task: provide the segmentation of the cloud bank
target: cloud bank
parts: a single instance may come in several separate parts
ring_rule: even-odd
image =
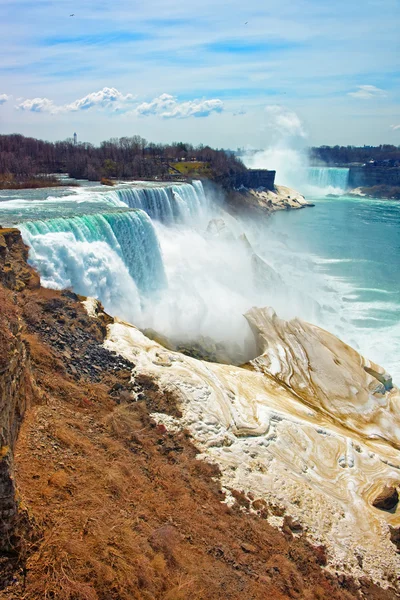
[[[148,102],[143,102],[132,108],[137,101],[134,95],[130,94],[124,95],[115,88],[106,87],[101,90],[87,95],[68,104],[58,105],[48,98],[41,98],[25,99],[15,106],[17,110],[40,113],[58,114],[90,110],[94,108],[108,110],[118,113],[126,113],[141,117],[156,116],[165,119],[182,119],[192,117],[208,117],[212,112],[220,113],[223,109],[223,103],[220,99],[200,100],[192,100],[181,102],[175,97],[165,93]],[[0,105],[2,97],[4,102],[10,97],[3,94],[0,98]]]
[[[74,112],[88,110],[92,108],[109,109],[117,109],[124,105],[128,104],[134,101],[134,96],[131,94],[124,95],[115,88],[110,88],[106,87],[99,91],[90,93],[82,98],[78,99],[71,103],[62,105],[57,105],[51,100],[47,98],[41,98],[27,99],[19,103],[16,107],[19,110],[41,113],[50,113],[52,114]]]
[[[11,96],[10,96],[6,94],[0,94],[0,105],[4,104],[6,102],[11,99]]]

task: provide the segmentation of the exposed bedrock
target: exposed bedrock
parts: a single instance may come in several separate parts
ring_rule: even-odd
[[[400,414],[399,409],[400,397],[398,389],[393,387],[390,377],[383,368],[362,357],[358,352],[331,334],[320,328],[298,319],[287,321],[278,318],[272,309],[252,309],[247,313],[246,317],[256,336],[262,354],[252,362],[255,368],[273,377],[280,383],[288,387],[309,407],[328,416],[345,427],[353,429],[367,438],[380,439],[400,449]]]
[[[7,550],[12,532],[17,510],[15,494],[13,459],[13,451],[23,416],[31,395],[29,349],[22,336],[22,327],[18,313],[12,300],[11,291],[20,291],[26,286],[35,287],[40,282],[37,274],[26,264],[27,248],[23,243],[19,231],[15,229],[0,229],[0,550]]]
[[[400,429],[399,392],[397,388],[385,389],[384,383],[366,371],[365,367],[384,377],[385,371],[327,332],[300,320],[282,321],[272,310],[253,308],[246,316],[257,338],[261,354],[243,368],[206,362],[169,350],[147,338],[137,328],[122,322],[111,324],[105,346],[135,363],[134,373],[144,373],[155,380],[163,391],[173,390],[179,399],[182,418],[158,413],[152,416],[170,430],[189,429],[204,459],[219,465],[223,486],[233,502],[239,493],[256,505],[259,500],[279,508],[269,522],[284,527],[284,521],[276,514],[291,517],[313,541],[327,546],[329,567],[361,577],[366,575],[385,585],[395,582],[400,563],[394,532],[400,527],[400,513],[392,491],[400,486]]]

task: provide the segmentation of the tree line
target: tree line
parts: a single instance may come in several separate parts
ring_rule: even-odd
[[[179,161],[195,161],[208,163],[215,177],[222,177],[245,170],[243,163],[230,152],[201,145],[197,146],[180,142],[165,144],[150,143],[140,136],[113,138],[102,142],[97,146],[87,143],[74,143],[72,139],[55,142],[49,142],[16,134],[0,136],[0,175],[11,175],[20,180],[55,173],[68,173],[71,177],[96,181],[103,177],[128,178],[168,178],[171,172],[169,164]]]
[[[321,162],[334,165],[342,165],[352,163],[367,163],[370,161],[391,161],[395,163],[400,161],[400,146],[385,144],[384,145],[374,146],[323,146],[310,148],[309,155],[312,163],[317,164]]]

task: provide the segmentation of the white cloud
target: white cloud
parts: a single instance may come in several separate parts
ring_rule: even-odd
[[[36,98],[23,100],[15,107],[19,110],[41,113],[57,114],[90,110],[94,108],[107,109],[120,113],[126,112],[136,98],[131,94],[124,95],[115,88],[105,88],[99,91],[91,93],[68,104],[58,105],[48,98]],[[216,99],[179,102],[173,95],[163,94],[149,102],[144,102],[135,107],[132,113],[138,116],[159,116],[165,119],[196,117],[205,117],[214,112],[222,112],[223,104],[221,100]]]
[[[15,107],[19,110],[34,112],[43,113],[50,113],[57,112],[57,108],[52,101],[46,98],[36,98],[32,99],[27,99],[20,103]]]
[[[265,112],[267,113],[268,117],[267,127],[276,130],[281,136],[288,137],[286,136],[297,137],[306,137],[306,134],[303,128],[302,122],[296,113],[280,105],[270,105],[265,108]]]
[[[396,125],[392,125],[389,127],[393,130],[400,130],[400,124]]]
[[[111,107],[115,110],[120,110],[125,104],[129,104],[134,100],[134,96],[131,94],[124,95],[115,88],[110,88],[106,87],[101,90],[89,94],[69,104],[57,105],[51,100],[44,98],[27,99],[17,105],[17,109],[26,111],[56,114],[57,113],[75,112],[79,111],[88,110],[92,108],[102,108],[106,109]]]
[[[0,105],[4,104],[6,102],[11,99],[11,96],[10,96],[6,94],[0,94]]]
[[[387,95],[385,91],[372,85],[362,85],[358,87],[357,91],[353,92],[349,92],[348,95],[356,98],[363,99],[369,99],[379,97],[384,97]]]
[[[129,103],[134,100],[134,96],[131,94],[124,95],[115,88],[108,88],[106,87],[99,91],[91,93],[84,97],[62,107],[65,112],[73,112],[83,110],[87,110],[96,107],[103,108],[116,107],[117,102],[119,107],[122,104]]]
[[[134,113],[139,116],[159,116],[166,119],[177,118],[179,119],[191,117],[204,117],[208,116],[213,112],[222,112],[223,108],[223,104],[221,100],[217,99],[205,100],[195,100],[183,102],[178,102],[175,96],[167,94],[163,94],[149,102],[144,102],[135,108]]]

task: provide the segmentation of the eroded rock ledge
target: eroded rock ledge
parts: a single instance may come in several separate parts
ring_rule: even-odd
[[[207,363],[167,350],[130,325],[118,321],[109,326],[109,334],[105,346],[137,364],[133,373],[145,373],[156,381],[163,391],[174,390],[178,396],[183,418],[175,419],[161,413],[153,416],[172,431],[188,429],[202,453],[202,457],[220,467],[224,489],[240,491],[246,498],[282,507],[314,541],[327,547],[329,564],[332,569],[362,577],[366,574],[385,586],[395,584],[400,563],[396,545],[391,540],[391,529],[400,526],[400,512],[395,502],[387,512],[375,500],[388,488],[395,491],[400,485],[400,395],[397,387],[386,388],[380,379],[388,379],[383,369],[360,356],[357,352],[326,331],[297,319],[289,322],[280,320],[271,309],[252,309],[246,316],[258,339],[261,354],[245,368]],[[273,517],[271,522],[283,525],[283,521]],[[371,370],[382,377],[371,376]]]
[[[235,211],[241,213],[250,210],[265,214],[283,210],[301,209],[307,207],[313,207],[314,205],[306,200],[304,196],[295,190],[284,186],[275,185],[273,189],[269,189],[261,187],[257,189],[247,188],[243,187],[229,193],[227,197],[228,205]]]

